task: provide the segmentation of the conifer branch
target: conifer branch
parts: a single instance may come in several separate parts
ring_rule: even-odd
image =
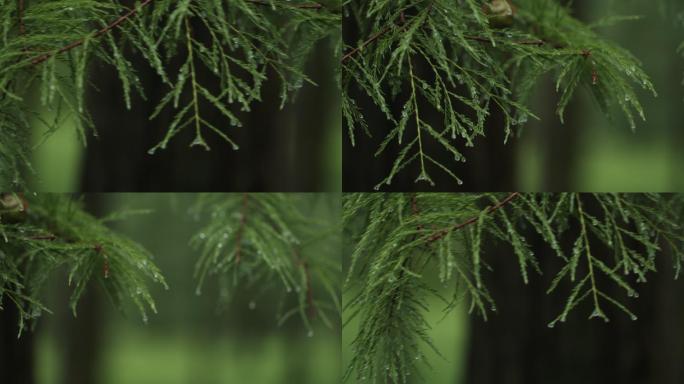
[[[143,8],[153,2],[155,0],[143,0],[138,7],[130,9],[130,10],[103,28],[94,33],[92,37],[96,38],[101,36],[120,26],[124,22],[138,13]],[[85,43],[85,39],[80,39],[54,51],[36,57],[31,60],[32,65],[37,65],[46,61],[56,55],[66,52],[82,45]]]
[[[94,218],[67,195],[29,195],[31,209],[22,216],[12,216],[19,220],[11,225],[5,221],[7,211],[0,211],[0,232],[6,241],[0,243],[0,301],[5,297],[11,297],[21,315],[19,320],[20,334],[25,326],[25,321],[36,321],[46,308],[40,301],[41,292],[48,277],[59,269],[65,268],[67,272],[67,282],[72,291],[68,304],[76,316],[77,304],[92,280],[98,280],[117,307],[123,311],[124,300],[131,300],[141,314],[143,321],[147,321],[147,310],[157,311],[148,286],[149,281],[168,287],[159,269],[152,263],[151,256],[142,246],[108,228],[104,223],[104,219]],[[11,281],[4,280],[9,276]]]
[[[304,276],[304,282],[306,298],[307,313],[308,319],[313,320],[316,316],[318,311],[315,304],[310,272],[308,262],[301,257],[300,250],[298,246],[293,249],[293,254],[295,263],[303,270]]]
[[[85,142],[97,127],[88,111],[85,95],[90,85],[90,63],[98,63],[112,68],[120,81],[125,108],[132,109],[133,93],[139,94],[145,99],[145,82],[139,75],[145,72],[130,58],[139,57],[145,61],[163,84],[163,93],[160,99],[149,101],[154,103],[150,120],[169,113],[168,124],[161,127],[160,140],[147,151],[150,155],[167,147],[169,141],[185,130],[194,132],[192,145],[208,149],[207,132],[215,133],[234,150],[240,149],[227,130],[242,126],[242,115],[249,113],[254,103],[262,101],[264,87],[278,87],[281,106],[291,101],[304,85],[316,85],[306,74],[308,58],[322,46],[318,41],[339,38],[341,16],[336,4],[327,5],[318,1],[166,1],[140,0],[130,7],[119,1],[89,1],[55,0],[30,3],[25,0],[10,0],[3,5],[1,24],[4,28],[5,43],[0,48],[0,89],[5,97],[0,102],[0,189],[17,190],[22,188],[32,168],[30,158],[32,149],[28,144],[32,116],[47,106],[58,112],[46,131],[51,133],[63,127],[64,114],[73,113],[77,135]],[[40,108],[28,102],[27,93],[40,88]],[[342,56],[337,44],[324,45],[336,56]],[[209,109],[219,118],[206,118]]]
[[[590,279],[592,296],[594,305],[594,312],[591,317],[600,317],[607,321],[607,319],[601,310],[598,298],[599,292],[596,285],[596,280],[594,272],[593,259],[587,228],[585,221],[585,214],[582,205],[581,197],[576,192],[575,197],[577,205],[578,213],[581,229],[581,233],[580,235],[584,243],[584,246],[587,263],[588,275]]]
[[[505,142],[514,134],[516,126],[524,125],[530,118],[538,118],[526,105],[528,97],[541,77],[550,74],[554,77],[559,98],[555,112],[563,123],[565,109],[580,86],[585,86],[597,99],[600,107],[607,116],[613,107],[620,109],[632,129],[636,128],[635,115],[645,120],[644,110],[636,94],[637,86],[655,94],[654,86],[637,59],[624,49],[599,36],[590,26],[575,19],[568,8],[553,0],[546,1],[542,10],[531,7],[501,27],[490,15],[482,14],[482,1],[466,0],[456,2],[367,0],[345,2],[345,12],[363,34],[355,47],[347,41],[348,51],[342,56],[344,93],[342,108],[352,146],[356,144],[355,129],[361,129],[371,138],[364,112],[355,99],[357,92],[364,93],[386,118],[389,126],[383,133],[374,156],[389,152],[393,141],[398,145],[390,171],[374,188],[390,185],[396,176],[413,165],[417,170],[416,182],[426,181],[434,186],[428,173],[433,168],[448,175],[460,186],[462,181],[442,158],[426,152],[438,150],[453,157],[455,163],[467,161],[460,147],[475,147],[477,138],[485,137],[493,110],[502,116]],[[420,108],[430,108],[444,119],[422,120]],[[395,104],[407,95],[401,109]],[[403,140],[405,132],[409,132],[410,140]]]
[[[373,383],[402,383],[417,370],[417,360],[425,358],[425,349],[435,349],[427,330],[431,327],[425,315],[429,303],[428,296],[443,298],[445,290],[453,290],[453,300],[447,303],[447,312],[457,307],[461,297],[466,297],[468,312],[476,312],[486,320],[488,313],[497,309],[481,275],[482,266],[495,267],[484,260],[484,252],[510,249],[520,263],[520,272],[509,269],[508,273],[520,273],[526,284],[529,266],[541,274],[540,259],[555,254],[563,261],[553,278],[547,293],[556,293],[563,282],[570,285],[562,312],[547,325],[553,328],[557,322],[565,322],[570,312],[581,310],[580,303],[591,301],[591,318],[609,319],[599,304],[608,303],[634,320],[638,318],[620,299],[597,288],[603,281],[625,290],[627,297],[636,298],[638,294],[631,284],[646,281],[647,274],[656,272],[656,259],[663,256],[664,245],[673,253],[673,266],[677,277],[684,257],[684,232],[680,226],[684,209],[684,195],[652,194],[574,194],[497,193],[465,194],[442,193],[397,194],[360,193],[344,195],[345,226],[351,251],[347,277],[350,297],[344,311],[350,315],[345,324],[358,317],[359,323],[352,345],[354,351],[343,380],[356,376],[357,380]],[[432,234],[440,237],[428,244],[422,236],[425,227],[452,222],[462,223]],[[568,250],[558,239],[575,238],[574,244]],[[435,269],[442,286],[432,287]],[[484,202],[493,202],[486,210],[480,208]],[[607,249],[604,255],[595,254],[596,249]],[[582,262],[586,257],[586,268],[577,268]],[[455,230],[467,227],[471,230]]]
[[[461,223],[448,228],[443,229],[435,233],[428,238],[427,242],[430,243],[443,239],[449,232],[457,231],[465,227],[475,223],[480,219],[480,215],[471,217],[471,218]],[[519,191],[510,194],[503,200],[497,204],[487,207],[483,212],[486,214],[490,214],[508,204],[520,195]]]
[[[321,222],[315,217],[304,217],[296,200],[285,194],[264,193],[254,194],[204,194],[198,203],[197,212],[212,212],[206,227],[190,241],[193,246],[201,249],[201,255],[196,265],[197,294],[201,294],[201,289],[206,276],[215,275],[220,281],[220,305],[227,305],[234,287],[262,287],[279,286],[284,287],[283,303],[295,301],[291,307],[278,315],[279,323],[283,323],[293,316],[298,316],[309,331],[309,335],[313,335],[312,320],[318,319],[328,326],[332,325],[329,310],[335,317],[339,316],[338,293],[335,282],[339,277],[339,272],[331,261],[330,255],[320,251],[318,242],[329,238],[332,229],[326,221]],[[322,287],[331,295],[332,305],[315,297],[317,287]],[[305,203],[310,197],[301,200]]]
[[[352,57],[361,51],[367,46],[373,43],[386,34],[392,30],[392,26],[388,26],[383,29],[375,33],[370,37],[358,46],[352,49],[342,56],[341,61],[343,64]]]
[[[376,33],[356,47],[351,49],[342,57],[341,61],[343,64],[351,58],[359,53],[367,46],[375,42],[384,35],[391,31],[392,27],[388,26]],[[528,40],[522,40],[512,41],[512,44],[519,45],[542,46],[546,44],[545,40],[535,39],[530,39]],[[484,43],[488,43],[491,44],[492,40],[488,38],[480,36],[465,35],[464,37],[468,40]],[[396,25],[400,26],[404,23]]]

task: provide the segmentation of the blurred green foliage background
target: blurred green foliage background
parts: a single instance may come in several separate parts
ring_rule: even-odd
[[[85,298],[79,303],[78,317],[74,318],[67,306],[69,289],[66,285],[66,273],[56,273],[48,291],[46,301],[53,314],[44,316],[39,322],[36,331],[36,367],[39,384],[51,384],[83,382],[95,384],[293,383],[338,384],[340,373],[340,330],[327,328],[314,320],[314,335],[310,338],[307,330],[296,316],[278,328],[277,310],[284,290],[277,284],[237,292],[231,304],[223,311],[217,311],[218,291],[206,284],[200,296],[196,295],[196,282],[193,278],[193,268],[199,254],[188,246],[188,241],[204,223],[202,219],[190,214],[187,210],[196,199],[195,194],[104,194],[86,196],[86,203],[105,213],[131,209],[152,209],[152,213],[133,216],[116,224],[116,228],[142,244],[153,253],[170,287],[169,291],[155,286],[152,293],[157,302],[158,314],[150,316],[148,324],[144,324],[133,307],[126,315],[114,309],[99,286],[91,286]],[[340,214],[330,203],[340,198],[321,199],[319,195],[299,195],[299,203],[309,205],[307,211],[315,218]],[[94,379],[75,378],[91,370]]]

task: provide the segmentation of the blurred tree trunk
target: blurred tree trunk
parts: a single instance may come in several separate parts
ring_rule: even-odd
[[[103,298],[98,288],[92,283],[78,303],[78,317],[74,318],[69,311],[66,315],[62,327],[59,331],[60,346],[63,363],[61,383],[66,384],[97,384],[100,380],[100,365],[103,348],[103,335],[105,326],[102,314],[103,308],[102,302]]]
[[[564,124],[561,124],[558,115],[549,113],[545,115],[541,123],[542,141],[541,155],[538,160],[543,162],[543,170],[541,190],[548,192],[561,192],[577,190],[577,186],[575,178],[578,158],[578,145],[584,126],[584,114],[582,110],[583,106],[575,98],[567,107],[564,114]],[[588,16],[588,9],[591,4],[584,0],[579,0],[572,3],[573,16],[582,20],[586,20],[585,16]],[[555,85],[546,83],[544,100],[552,100],[555,104],[559,96],[555,89]],[[548,111],[555,111],[555,105],[548,106]],[[542,101],[542,105],[550,103]]]
[[[537,158],[543,165],[542,183],[539,187],[542,191],[551,192],[561,192],[577,190],[576,173],[578,156],[577,149],[583,125],[582,109],[575,100],[568,105],[564,117],[565,123],[561,125],[557,115],[553,115],[541,122],[542,128],[541,134],[543,147],[539,149],[541,153]],[[553,93],[553,88],[549,87],[545,92]],[[556,108],[552,105],[549,105],[552,111]]]
[[[61,383],[66,384],[95,384],[99,382],[100,374],[100,358],[102,354],[105,324],[105,319],[103,315],[104,306],[102,302],[106,300],[96,282],[92,280],[78,304],[78,316],[74,318],[70,310],[61,312],[61,328],[58,333],[61,348],[62,364],[63,365]],[[90,194],[85,197],[86,211],[98,216],[103,214],[103,206],[102,195]],[[62,301],[67,302],[69,293],[65,291],[61,293],[66,296]]]
[[[15,384],[31,384],[35,382],[34,373],[34,340],[33,333],[29,330],[24,331],[20,339],[17,337],[18,333],[18,318],[19,314],[13,304],[9,300],[5,300],[4,307],[0,311],[0,383]]]
[[[87,100],[99,137],[89,141],[82,171],[82,191],[261,191],[268,190],[291,191],[318,190],[323,176],[321,170],[321,159],[328,149],[323,146],[329,133],[328,127],[338,107],[335,103],[337,88],[333,82],[334,74],[327,47],[331,43],[326,41],[319,44],[308,66],[311,77],[319,86],[304,86],[298,96],[298,102],[280,110],[280,84],[274,73],[270,73],[269,80],[262,90],[262,101],[253,103],[251,112],[247,113],[230,108],[242,120],[244,127],[228,127],[225,131],[241,148],[237,151],[232,150],[231,145],[208,130],[203,135],[211,151],[189,146],[195,133],[186,129],[175,137],[166,148],[151,155],[147,152],[162,139],[176,111],[166,110],[154,120],[147,119],[168,90],[168,85],[163,84],[144,58],[138,56],[131,59],[145,90],[147,100],[137,96],[132,96],[132,110],[126,110],[119,78],[113,69],[94,66],[90,71],[93,82]],[[228,126],[226,118],[209,105],[202,103],[203,118],[220,128]],[[205,84],[216,84],[214,76],[198,67],[198,79]],[[177,60],[167,64],[173,74],[180,64]],[[199,24],[196,29],[199,40],[206,39]]]
[[[549,252],[547,246],[539,242],[531,245],[540,262],[543,276],[533,275],[528,286],[523,283],[516,260],[508,253],[493,245],[487,252],[493,271],[487,278],[487,285],[497,303],[497,311],[487,323],[473,316],[471,323],[466,383],[473,384],[577,384],[597,384],[610,383],[633,384],[672,384],[684,382],[684,368],[681,363],[684,359],[684,295],[684,281],[674,281],[668,254],[660,255],[658,272],[650,276],[648,283],[636,286],[640,299],[627,298],[624,291],[600,277],[597,283],[604,291],[626,303],[640,319],[633,321],[624,313],[604,302],[603,308],[611,319],[609,323],[587,319],[592,310],[587,301],[571,312],[566,323],[558,323],[553,329],[547,326],[562,310],[571,288],[567,283],[549,296],[545,292],[555,274],[564,262]],[[607,254],[609,250],[595,248],[596,253]]]

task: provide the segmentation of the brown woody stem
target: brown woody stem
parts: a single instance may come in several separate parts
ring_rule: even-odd
[[[139,7],[131,9],[111,23],[98,31],[94,33],[93,37],[98,37],[105,34],[121,25],[124,22],[139,12],[144,7],[153,2],[153,0],[145,0],[141,2]],[[80,39],[69,44],[57,50],[37,56],[31,60],[32,65],[37,65],[46,61],[54,56],[68,51],[84,44],[85,39]]]

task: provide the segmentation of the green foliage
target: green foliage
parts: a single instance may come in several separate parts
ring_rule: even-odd
[[[354,354],[345,376],[347,380],[353,377],[363,381],[405,383],[421,361],[426,361],[421,344],[433,346],[427,332],[431,325],[425,321],[428,296],[435,295],[443,300],[447,311],[464,301],[469,310],[487,319],[489,312],[496,310],[496,304],[487,289],[484,272],[492,267],[487,262],[488,250],[498,258],[505,257],[501,249],[508,249],[519,265],[522,284],[533,278],[532,273],[540,273],[539,258],[553,256],[561,259],[563,267],[556,271],[548,293],[558,294],[565,286],[570,287],[557,318],[549,320],[549,327],[565,321],[571,311],[584,311],[582,304],[591,308],[588,317],[609,320],[603,308],[613,306],[636,321],[636,315],[619,299],[608,294],[608,287],[622,287],[628,297],[637,297],[636,282],[645,282],[648,274],[655,271],[656,259],[665,256],[664,249],[672,255],[676,278],[682,267],[684,233],[679,225],[684,207],[684,197],[680,195],[634,194],[523,194],[519,193],[447,194],[345,194],[343,212],[346,240],[349,249],[346,285],[349,300],[344,303],[345,324],[357,317],[359,324],[353,343]],[[530,244],[540,238],[549,250],[536,256]],[[445,288],[453,291],[451,298],[441,297]],[[444,288],[432,286],[437,280]]]
[[[570,8],[555,0],[513,0],[516,9],[511,26],[504,28],[484,11],[485,0],[360,1],[348,0],[344,5],[349,24],[360,34],[359,41],[347,41],[347,53],[342,57],[343,112],[352,144],[355,143],[358,128],[370,134],[364,115],[351,93],[357,91],[367,96],[394,126],[389,132],[378,132],[382,140],[375,155],[383,153],[391,142],[396,141],[401,148],[388,176],[376,186],[388,185],[405,166],[418,162],[420,171],[416,180],[432,183],[429,168],[444,171],[460,184],[460,178],[446,165],[424,150],[426,140],[434,140],[457,161],[466,161],[461,148],[475,146],[477,138],[487,135],[486,124],[493,112],[502,115],[506,139],[535,115],[525,105],[527,97],[543,75],[552,75],[559,95],[556,111],[562,122],[567,105],[580,87],[589,91],[606,114],[616,107],[635,129],[635,115],[645,119],[635,88],[643,88],[655,94],[655,90],[640,63],[631,53],[601,37],[595,29],[634,17],[614,17],[587,24],[572,17]],[[400,116],[393,115],[391,104],[403,105]],[[436,112],[443,118],[441,122],[423,116]]]
[[[37,319],[46,309],[40,301],[41,290],[50,276],[57,271],[66,270],[69,286],[73,287],[70,304],[75,317],[78,301],[91,281],[99,282],[117,307],[122,308],[125,301],[129,300],[136,305],[146,322],[148,308],[156,312],[155,304],[149,292],[148,282],[152,281],[166,286],[163,276],[151,260],[151,255],[138,244],[108,228],[106,222],[126,216],[124,214],[98,219],[85,212],[80,203],[65,195],[41,195],[24,197],[20,195],[2,194],[3,209],[0,213],[0,311],[4,305],[15,305],[20,314],[20,332],[25,328],[25,321]]]
[[[339,295],[341,267],[339,256],[339,207],[334,208],[340,197],[327,194],[318,196],[282,194],[211,194],[202,196],[194,210],[196,214],[209,214],[208,223],[192,240],[192,244],[201,250],[201,256],[197,263],[195,273],[198,279],[197,295],[199,295],[207,277],[215,274],[218,281],[221,304],[227,304],[233,292],[243,289],[262,291],[275,288],[283,290],[282,304],[278,315],[280,325],[293,316],[299,316],[312,336],[313,332],[311,321],[319,317],[331,329],[336,324],[341,312]],[[326,206],[325,214],[316,216],[314,210],[317,200]]]
[[[48,126],[48,134],[59,127],[59,122],[69,115],[76,117],[78,131],[84,142],[89,132],[97,133],[84,103],[84,94],[89,85],[88,66],[95,63],[111,66],[119,75],[127,107],[131,108],[133,93],[146,97],[144,90],[131,59],[133,55],[143,56],[167,86],[166,94],[159,103],[151,118],[168,109],[174,109],[174,116],[158,145],[150,149],[150,153],[165,147],[174,136],[184,129],[192,129],[195,133],[193,144],[209,149],[204,138],[206,132],[217,134],[237,149],[238,145],[230,139],[229,126],[240,126],[240,121],[232,105],[249,112],[251,104],[260,100],[262,87],[271,73],[280,80],[282,102],[292,99],[305,82],[311,82],[303,71],[310,52],[319,41],[326,39],[337,41],[340,31],[339,0],[318,3],[301,0],[229,0],[139,1],[130,9],[118,1],[67,0],[33,1],[0,0],[0,105],[2,109],[0,116],[0,185],[21,185],[29,152],[24,144],[30,135],[30,122],[38,118],[31,98],[36,88],[40,88],[40,103],[56,114],[54,121],[41,121]],[[202,109],[210,105],[225,117],[226,125],[216,126],[204,119]],[[330,55],[339,55],[341,48],[337,46]],[[181,62],[180,67],[174,67],[170,62]],[[200,78],[200,68],[206,69]]]

